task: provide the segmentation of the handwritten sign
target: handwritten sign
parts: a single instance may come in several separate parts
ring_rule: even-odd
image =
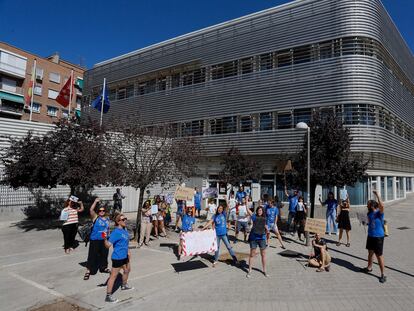
[[[158,213],[158,206],[159,205],[155,204],[151,206],[151,214],[153,215]]]
[[[326,228],[326,220],[324,219],[307,218],[306,221],[305,227],[305,231],[316,233],[321,234],[319,235],[324,235]]]
[[[193,200],[195,192],[196,191],[192,188],[177,186],[174,196],[175,199],[178,200],[190,201]]]
[[[181,238],[183,241],[183,256],[193,256],[201,254],[212,253],[217,250],[217,241],[216,234],[215,230],[205,230],[203,231],[194,231],[190,232],[182,233]]]

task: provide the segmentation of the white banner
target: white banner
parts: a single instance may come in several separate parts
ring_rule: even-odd
[[[198,231],[186,232],[181,234],[181,239],[183,239],[183,256],[193,256],[201,254],[216,252],[217,248],[217,241],[216,234],[215,230],[209,229],[211,230]]]

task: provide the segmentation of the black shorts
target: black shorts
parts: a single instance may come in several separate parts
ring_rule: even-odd
[[[374,251],[374,252],[377,256],[381,256],[383,253],[383,249],[384,237],[370,237],[368,236],[366,245],[366,249],[369,250]]]
[[[112,267],[115,268],[119,268],[129,263],[129,261],[128,256],[127,258],[118,260],[119,259],[112,259]]]

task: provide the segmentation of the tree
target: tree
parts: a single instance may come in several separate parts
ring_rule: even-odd
[[[362,179],[366,176],[366,170],[368,165],[368,161],[364,161],[361,154],[351,153],[350,147],[352,139],[349,133],[349,129],[345,127],[340,119],[335,116],[333,112],[323,116],[318,113],[313,114],[310,124],[310,150],[311,154],[310,165],[311,170],[310,175],[310,187],[311,217],[314,217],[315,195],[315,190],[317,185],[342,187],[345,185],[353,186],[356,182]],[[297,156],[293,163],[293,178],[295,185],[305,188],[307,176],[307,135],[305,135],[305,139],[302,151]]]
[[[93,122],[86,126],[64,120],[60,120],[54,129],[48,132],[43,136],[36,136],[30,132],[21,140],[11,140],[11,145],[2,159],[5,166],[5,176],[3,183],[15,188],[26,187],[31,191],[36,188],[52,188],[58,185],[69,185],[72,194],[87,191],[95,185],[108,184],[109,180],[109,172],[113,172],[112,168],[114,164],[106,155],[106,148],[103,143],[103,132]]]
[[[159,184],[166,188],[196,174],[197,170],[197,166],[201,153],[201,148],[194,138],[190,137],[185,137],[179,138],[175,137],[176,131],[172,126],[164,124],[160,125],[143,125],[138,118],[134,118],[134,121],[112,122],[113,126],[112,131],[107,133],[106,143],[111,153],[111,158],[118,164],[117,172],[121,171],[120,176],[119,183],[127,186],[131,186],[140,191],[139,195],[136,225],[135,239],[139,239],[141,220],[141,212],[145,190],[150,186],[154,184]]]
[[[261,164],[254,159],[243,155],[237,147],[233,146],[227,150],[227,152],[221,155],[221,164],[223,167],[219,174],[219,180],[223,182],[227,185],[235,186],[248,180],[258,180],[261,178],[263,170]]]

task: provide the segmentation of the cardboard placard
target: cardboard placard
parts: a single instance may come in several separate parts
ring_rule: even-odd
[[[201,254],[212,253],[217,250],[217,241],[216,234],[215,230],[196,231],[182,233],[180,237],[183,241],[183,256],[193,256]]]
[[[151,206],[151,214],[153,215],[158,213],[158,206],[159,205],[155,204]]]
[[[346,189],[341,189],[340,192],[340,199],[342,200],[346,200],[348,196],[348,193]]]
[[[192,188],[185,187],[181,186],[177,186],[176,189],[174,196],[175,199],[177,200],[181,200],[188,201],[193,200],[195,192],[196,191]]]
[[[305,227],[305,231],[316,233],[323,235],[325,234],[326,226],[326,220],[324,219],[307,218],[306,221]]]

